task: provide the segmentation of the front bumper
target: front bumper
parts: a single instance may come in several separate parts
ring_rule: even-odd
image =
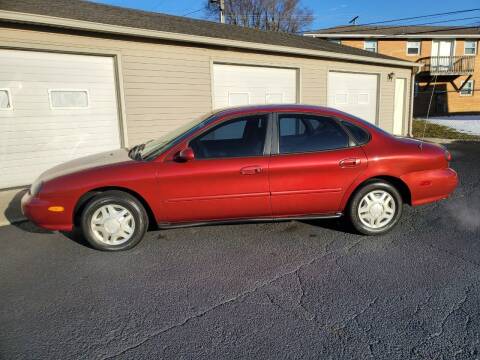
[[[58,201],[47,199],[42,199],[39,197],[32,196],[29,191],[22,197],[21,204],[21,209],[23,214],[31,221],[35,224],[41,227],[49,230],[66,231],[71,231],[73,227],[71,211],[68,211],[68,207],[64,207],[64,211],[60,212],[53,212],[49,210],[50,207],[62,205]]]

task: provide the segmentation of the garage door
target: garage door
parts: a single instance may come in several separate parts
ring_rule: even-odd
[[[121,147],[113,58],[103,57],[24,51],[0,50],[0,188],[14,187],[29,184],[46,169],[66,161],[98,152],[111,150]]]
[[[351,114],[375,124],[377,116],[378,80],[378,76],[370,74],[351,73],[341,72],[328,72],[328,87],[327,91],[328,97],[328,106],[332,107]]]
[[[215,109],[235,106],[254,104],[293,103],[297,102],[297,71],[294,69],[290,69],[267,67],[243,66],[236,65],[214,64],[213,68],[214,72],[213,76],[214,88],[214,105]]]

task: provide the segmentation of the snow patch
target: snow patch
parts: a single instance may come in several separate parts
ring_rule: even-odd
[[[480,135],[480,114],[478,115],[462,115],[439,117],[430,117],[427,122],[440,125],[446,126],[454,129],[460,132],[475,135]],[[426,120],[423,118],[418,118],[418,120]]]

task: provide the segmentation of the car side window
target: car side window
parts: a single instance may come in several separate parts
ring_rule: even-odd
[[[268,117],[265,115],[252,116],[239,118],[222,123],[202,134],[190,142],[190,146],[194,151],[196,159],[229,158],[240,157],[260,156],[263,155],[267,126]]]
[[[367,131],[356,125],[347,121],[342,121],[342,125],[346,127],[354,137],[357,144],[358,145],[362,145],[367,143],[370,139],[370,135]]]
[[[350,139],[348,135],[344,130],[333,118],[321,116],[307,115],[295,115],[285,114],[279,116],[278,127],[279,125],[279,154],[299,153],[320,151],[337,149],[349,147]]]

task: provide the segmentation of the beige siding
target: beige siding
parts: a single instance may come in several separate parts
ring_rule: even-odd
[[[380,74],[379,125],[386,130],[393,131],[393,107],[394,81],[387,80],[387,74],[394,72],[396,76],[407,78],[407,88],[410,89],[410,69],[350,63],[299,57],[259,54],[243,51],[204,48],[185,45],[173,45],[162,43],[149,43],[63,34],[47,33],[37,31],[1,28],[0,33],[0,44],[4,47],[100,54],[116,56],[118,60],[120,87],[120,99],[124,107],[122,113],[128,136],[126,140],[131,145],[160,135],[168,130],[211,110],[212,104],[211,70],[213,62],[218,62],[286,67],[299,69],[299,102],[324,106],[327,102],[327,71],[332,70],[373,73]],[[406,105],[409,104],[410,91],[408,91]]]

